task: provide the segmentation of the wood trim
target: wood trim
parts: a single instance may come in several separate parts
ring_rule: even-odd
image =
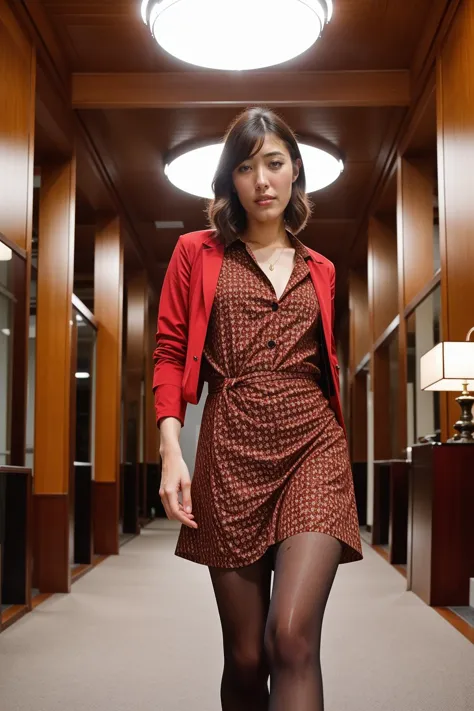
[[[381,347],[385,345],[386,342],[399,326],[400,324],[400,317],[398,314],[395,318],[382,334],[375,342],[373,346],[373,350],[375,351]]]
[[[430,281],[426,285],[409,304],[408,304],[404,310],[404,318],[407,319],[426,298],[440,285],[441,281],[441,270],[438,270]]]
[[[368,352],[362,359],[357,366],[354,372],[354,375],[358,375],[359,372],[365,369],[370,362],[371,356],[370,352]]]
[[[119,481],[105,482],[93,481],[93,519],[94,541],[94,553],[100,555],[117,555],[119,552]]]
[[[358,107],[409,106],[411,98],[410,73],[404,70],[394,70],[380,71],[367,71],[299,72],[256,72],[239,74],[226,72],[110,73],[77,73],[72,75],[72,107],[78,109],[168,108],[227,106],[244,107],[250,104],[262,104],[268,106],[316,107],[343,106]]]
[[[33,586],[37,588],[43,593],[70,592],[71,582],[71,575],[69,557],[69,494],[39,494],[35,493],[33,497],[33,555],[34,559]]]
[[[74,294],[72,296],[72,306],[94,327],[96,331],[99,326],[98,322],[94,315],[80,299]]]
[[[398,357],[399,381],[397,409],[399,414],[398,423],[398,451],[403,452],[407,446],[407,380],[408,376],[407,365],[407,325],[405,319],[399,319]],[[404,203],[404,178],[402,169],[403,159],[399,156],[397,162],[397,200],[396,211],[397,233],[398,311],[402,313],[405,300],[406,279],[405,258]]]
[[[409,150],[410,143],[412,142],[415,132],[427,109],[428,105],[436,92],[436,73],[433,67],[429,75],[427,83],[412,111],[407,119],[406,126],[400,139],[398,146],[398,155],[403,157]]]
[[[415,86],[423,83],[425,78],[433,69],[436,62],[436,58],[440,51],[443,43],[450,28],[460,4],[462,0],[432,0],[432,5],[425,24],[424,31],[413,61],[411,71],[413,82]]]

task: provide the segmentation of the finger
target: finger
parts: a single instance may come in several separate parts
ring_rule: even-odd
[[[182,493],[183,507],[187,514],[192,512],[191,487],[191,482],[187,481],[181,484]]]
[[[179,505],[179,506],[182,513],[183,513],[190,518],[194,518],[194,514],[190,513],[186,513],[188,512],[184,511],[183,506],[180,502]]]
[[[183,524],[191,528],[196,528],[198,527],[196,522],[189,519],[187,515],[178,511],[174,514],[175,518]]]
[[[171,511],[173,518],[190,527],[196,528],[197,526],[195,522],[190,520],[185,513],[180,511],[180,504],[178,496],[178,492],[176,490],[172,491],[171,490],[167,492],[170,505]]]

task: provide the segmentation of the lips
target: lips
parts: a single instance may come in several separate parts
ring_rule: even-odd
[[[271,196],[263,196],[255,200],[256,204],[263,206],[268,205],[272,202],[275,198]]]

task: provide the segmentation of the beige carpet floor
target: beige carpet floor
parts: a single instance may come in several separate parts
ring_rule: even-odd
[[[220,711],[219,689],[222,666],[221,632],[207,568],[172,555],[178,531],[175,522],[157,521],[121,549],[120,556],[110,558],[75,584],[70,595],[55,595],[0,636],[0,711]],[[327,608],[323,636],[323,667],[328,711],[474,711],[474,646],[413,594],[405,591],[405,579],[364,543],[365,560],[340,567]]]

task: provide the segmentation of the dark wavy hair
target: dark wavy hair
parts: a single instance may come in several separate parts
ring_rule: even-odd
[[[293,234],[300,232],[306,225],[311,213],[311,204],[306,192],[306,177],[299,147],[294,133],[284,121],[274,112],[265,108],[249,108],[236,117],[226,132],[224,147],[213,181],[214,199],[208,204],[207,213],[210,226],[226,244],[242,234],[247,224],[247,216],[234,188],[232,173],[241,163],[257,154],[263,145],[266,135],[271,133],[285,143],[293,163],[300,158],[301,166],[298,177],[293,183],[291,197],[284,213],[284,223]]]

